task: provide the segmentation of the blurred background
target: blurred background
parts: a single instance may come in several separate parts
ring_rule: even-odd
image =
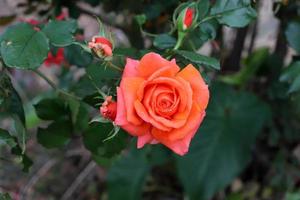
[[[242,28],[231,28],[220,25],[215,26],[210,40],[205,42],[195,42],[197,51],[203,55],[212,56],[220,60],[221,71],[206,71],[208,83],[218,79],[223,84],[227,84],[236,89],[253,93],[267,104],[272,116],[264,124],[254,143],[251,147],[251,160],[229,179],[226,187],[209,193],[209,198],[216,200],[283,200],[300,200],[300,96],[297,89],[290,92],[294,78],[281,78],[285,73],[285,69],[295,65],[296,70],[286,76],[300,76],[297,51],[300,47],[291,48],[287,40],[287,30],[291,21],[300,20],[300,2],[296,0],[257,0],[252,3],[258,14],[257,19]],[[181,179],[177,176],[174,160],[162,146],[157,145],[151,154],[155,158],[150,168],[132,157],[125,157],[120,165],[129,167],[116,167],[101,161],[97,163],[80,139],[74,138],[66,147],[48,150],[38,144],[35,136],[37,127],[41,122],[36,115],[33,105],[43,98],[52,95],[49,85],[43,80],[29,71],[12,70],[13,84],[24,103],[26,118],[26,124],[29,130],[29,138],[26,151],[34,163],[29,173],[23,173],[18,160],[9,157],[9,149],[1,148],[0,169],[0,192],[8,192],[14,200],[53,200],[60,199],[85,200],[108,199],[108,191],[122,194],[127,188],[121,189],[131,180],[130,185],[139,185],[131,187],[133,196],[119,196],[119,199],[142,199],[172,200],[188,199],[185,193],[186,184],[182,185]],[[0,0],[0,34],[9,26],[18,22],[42,23],[50,18],[65,19],[76,18],[80,30],[76,34],[76,41],[90,40],[97,33],[99,28],[95,16],[99,17],[102,21],[114,34],[115,46],[140,50],[153,48],[152,38],[142,33],[135,19],[136,14],[145,14],[148,18],[143,28],[146,32],[159,34],[169,30],[173,13],[176,7],[184,1],[174,0],[20,0]],[[60,53],[54,52],[39,69],[54,82],[65,88],[70,88],[69,82],[76,83],[84,73],[84,67],[90,63],[91,58],[85,54],[74,62],[79,50],[72,46],[66,48]],[[115,187],[119,190],[109,189],[107,180],[110,173],[119,174],[115,178],[118,183]],[[218,165],[224,176],[231,171],[230,165]],[[264,113],[257,112],[251,122],[255,127]],[[300,28],[291,31],[299,43]],[[10,127],[10,121],[0,121],[2,127]],[[202,162],[202,156],[194,156],[193,161]],[[227,101],[225,97],[232,94],[229,92],[217,101]],[[206,180],[199,178],[203,182],[192,191],[205,185]],[[190,35],[192,41],[197,41],[197,35]],[[223,177],[218,177],[213,180],[215,184]],[[245,131],[237,127],[237,133]],[[222,127],[217,120],[214,125]],[[234,123],[240,123],[237,119]],[[228,162],[232,162],[229,157]]]

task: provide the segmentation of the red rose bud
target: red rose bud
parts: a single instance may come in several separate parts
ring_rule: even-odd
[[[109,120],[114,121],[116,117],[117,109],[117,104],[116,102],[112,100],[112,96],[108,96],[108,98],[107,96],[104,102],[100,108],[100,114],[106,119],[111,119]]]
[[[192,25],[193,21],[194,11],[192,8],[187,8],[184,16],[184,20],[183,18],[184,22],[183,21],[184,25],[184,29],[190,28],[189,27]]]
[[[177,20],[177,25],[178,29],[180,32],[184,32],[193,26],[194,23],[197,19],[197,13],[195,9],[194,4],[191,5],[181,11]]]
[[[99,36],[95,36],[91,39],[93,40],[88,44],[90,49],[92,49],[92,50],[98,57],[103,58],[112,56],[113,45],[112,44],[107,38]]]

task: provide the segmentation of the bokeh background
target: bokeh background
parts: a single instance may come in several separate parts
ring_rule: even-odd
[[[298,60],[297,52],[288,45],[285,34],[288,23],[292,20],[300,20],[300,6],[298,1],[281,0],[255,0],[254,4],[258,14],[257,19],[244,28],[231,28],[220,25],[216,30],[216,38],[196,48],[199,53],[220,59],[221,65],[221,71],[208,72],[208,80],[222,79],[224,83],[236,86],[231,75],[235,75],[250,62],[262,67],[253,73],[241,90],[253,92],[269,105],[272,115],[271,120],[265,124],[263,129],[257,138],[254,146],[251,150],[251,160],[245,168],[230,182],[226,188],[217,192],[212,199],[217,200],[241,200],[245,199],[254,200],[300,200],[300,130],[299,109],[300,99],[298,93],[288,94],[288,85],[279,81],[280,73],[291,63]],[[45,200],[68,199],[81,200],[108,199],[108,191],[107,178],[111,166],[99,165],[92,159],[92,155],[84,146],[80,139],[74,139],[64,148],[49,150],[37,143],[35,135],[37,127],[40,122],[35,113],[33,106],[40,99],[51,94],[49,85],[29,71],[14,70],[13,75],[13,84],[19,93],[24,103],[29,137],[27,151],[34,163],[29,173],[24,173],[18,164],[18,160],[9,159],[9,151],[4,148],[0,149],[4,159],[0,159],[0,192],[8,192],[15,200]],[[115,46],[128,47],[133,47],[137,49],[145,49],[152,48],[152,39],[141,33],[134,19],[134,15],[145,13],[147,17],[147,21],[143,28],[147,31],[153,33],[161,33],[169,30],[173,11],[183,1],[175,0],[45,0],[38,1],[32,0],[0,0],[0,34],[11,24],[19,22],[45,21],[49,18],[64,13],[65,18],[76,18],[81,31],[77,35],[79,40],[90,40],[98,31],[98,24],[94,16],[98,16],[114,34]],[[158,158],[155,162],[163,163],[150,168],[142,187],[142,199],[174,200],[186,198],[183,187],[175,172],[176,168],[171,161],[165,161],[165,153],[159,145],[154,156]],[[72,63],[72,54],[68,54],[63,62],[45,64],[39,69],[54,82],[63,86],[68,87],[69,80],[78,80],[84,72],[83,68],[78,67],[78,63]],[[137,184],[143,184],[136,176],[142,172],[125,170],[114,171],[115,173],[125,174]],[[139,164],[133,159],[126,158],[123,165],[130,163],[135,166]],[[2,127],[10,127],[11,121],[0,121]],[[229,170],[228,165],[217,167],[222,169],[224,174]],[[202,162],[201,157],[194,157],[198,162]],[[261,113],[257,112],[257,120],[260,120]],[[142,164],[137,170],[145,170]],[[253,126],[260,122],[253,120]],[[214,126],[221,126],[216,120]],[[222,98],[217,101],[227,101]]]

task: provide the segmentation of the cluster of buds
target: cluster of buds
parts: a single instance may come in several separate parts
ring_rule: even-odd
[[[113,51],[113,45],[112,41],[111,32],[106,30],[106,29],[98,19],[99,26],[100,26],[99,30],[99,34],[93,37],[91,41],[88,44],[88,46],[95,55],[99,58],[104,59],[108,59],[112,57]]]

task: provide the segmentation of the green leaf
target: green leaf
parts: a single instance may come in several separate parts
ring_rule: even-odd
[[[218,60],[214,58],[210,57],[209,57],[192,52],[191,51],[177,50],[176,53],[186,59],[197,65],[203,65],[211,67],[211,68],[219,70],[220,68],[220,64]]]
[[[13,125],[12,123],[13,130],[11,131],[11,135],[16,137],[19,145],[22,151],[22,154],[24,154],[26,149],[26,146],[27,132],[24,126],[18,116],[13,116]]]
[[[226,83],[234,85],[243,85],[247,83],[257,72],[263,65],[268,58],[269,56],[269,49],[267,48],[262,48],[257,50],[247,58],[244,62],[244,67],[238,72],[234,74],[225,75],[220,77],[220,81],[221,80]]]
[[[0,75],[0,98],[2,99],[2,103],[0,105],[0,112],[10,114],[8,115],[15,114],[16,114],[22,122],[25,127],[25,114],[22,101],[16,90],[14,88],[9,77],[4,73],[3,73],[1,74]]]
[[[296,61],[298,62],[293,62],[289,67],[285,68],[280,77],[280,81],[283,82],[291,81],[298,77],[300,74],[300,61]]]
[[[75,32],[77,28],[77,25],[76,20],[60,21],[59,21],[53,20],[55,21],[51,21],[43,27],[42,32],[44,32],[49,39],[51,44],[55,46],[62,47],[72,44],[73,41],[74,43],[74,39],[73,35]]]
[[[289,22],[285,31],[285,34],[289,45],[299,53],[300,53],[300,22],[296,21],[292,21],[290,22]]]
[[[293,63],[283,71],[280,77],[280,81],[283,82],[288,82],[290,83],[290,87],[289,88],[288,93],[291,93],[296,92],[300,90],[300,61],[298,61]]]
[[[192,142],[189,153],[184,157],[177,157],[179,177],[181,180],[185,189],[191,200],[206,200],[211,199],[213,195],[227,185],[244,169],[251,159],[251,148],[254,144],[257,136],[261,131],[263,126],[271,116],[269,107],[252,94],[241,91],[237,91],[223,84],[215,83],[211,89],[212,96],[207,111],[207,115],[198,132]]]
[[[300,198],[300,192],[295,192],[293,193],[290,192],[286,193],[286,194],[284,199],[287,200],[299,200]]]
[[[23,165],[23,172],[29,172],[30,167],[33,165],[33,161],[24,153],[22,153],[22,150],[20,146],[18,145],[13,148],[12,149],[12,153],[18,156],[19,156],[21,164]]]
[[[140,27],[141,26],[146,22],[146,15],[144,14],[140,14],[142,15],[137,15],[134,17]]]
[[[113,55],[123,56],[128,57],[135,59],[139,59],[141,56],[141,54],[137,49],[133,48],[114,48]]]
[[[206,15],[207,17],[208,11],[209,13],[210,1],[208,0],[200,0],[202,1],[198,1],[197,4],[198,20],[202,20]]]
[[[173,37],[167,34],[158,34],[160,35],[156,36],[153,42],[153,45],[159,49],[161,49],[161,50],[170,48],[174,47],[176,43],[176,39]]]
[[[211,40],[215,39],[217,32],[216,32],[219,25],[217,20],[213,19],[209,20],[200,24],[201,25],[195,28],[195,29],[188,33],[188,37],[185,38],[183,45],[183,49],[196,51],[197,50],[204,44],[208,41]]]
[[[89,119],[89,115],[86,104],[83,103],[83,102],[73,99],[69,98],[68,101],[68,103],[70,111],[71,119],[75,132],[80,133],[88,128]]]
[[[211,9],[211,13],[209,14],[216,16],[217,20],[218,19],[219,23],[227,25],[233,27],[243,27],[250,23],[250,22],[256,18],[257,14],[255,10],[251,7],[251,1],[249,0],[224,0],[220,1],[217,1]]]
[[[115,137],[105,141],[113,132],[114,130],[114,126],[110,123],[101,123],[95,122],[90,125],[90,127],[84,132],[83,137],[84,146],[94,154],[98,156],[109,158],[119,154],[124,148],[126,145],[126,140],[127,134],[120,130]]]
[[[43,99],[35,105],[34,105],[36,112],[37,116],[41,119],[46,120],[55,120],[62,117],[63,116],[67,115],[68,111],[67,107],[64,102],[63,100],[56,98],[46,98],[48,99]]]
[[[90,65],[86,68],[86,72],[87,74],[92,80],[96,85],[97,87],[101,89],[104,86],[109,86],[113,87],[114,84],[115,86],[117,82],[116,80],[120,77],[120,73],[108,67],[106,67],[104,63],[101,63],[97,62],[99,63],[94,63]]]
[[[12,200],[12,199],[8,193],[0,193],[0,200]]]
[[[42,145],[47,148],[57,148],[62,147],[68,143],[70,139],[72,128],[71,124],[69,121],[63,120],[58,120],[60,121],[55,121],[52,123],[46,128],[38,128],[37,137],[38,142]]]
[[[288,91],[288,93],[292,93],[300,90],[300,75],[296,78],[295,78],[290,87]]]
[[[76,65],[80,67],[85,67],[91,64],[93,58],[92,54],[89,53],[85,51],[78,45],[72,44],[72,45],[65,47],[65,52],[64,50],[65,57],[69,64],[74,65]]]
[[[1,53],[4,63],[9,67],[21,69],[36,69],[41,65],[48,54],[49,48],[48,40],[44,33],[40,31],[34,30],[32,26],[26,23],[21,23],[14,26],[9,27],[4,33],[0,39],[1,43]]]
[[[116,161],[114,165],[111,168],[108,174],[108,194],[110,200],[138,200],[142,199],[141,196],[142,192],[142,188],[144,184],[146,176],[149,171],[149,166],[143,151],[139,151],[132,149],[128,154]]]
[[[8,131],[5,130],[0,128],[0,147],[4,145],[7,145],[12,148],[16,146],[18,144],[15,141],[14,137],[9,134]]]

